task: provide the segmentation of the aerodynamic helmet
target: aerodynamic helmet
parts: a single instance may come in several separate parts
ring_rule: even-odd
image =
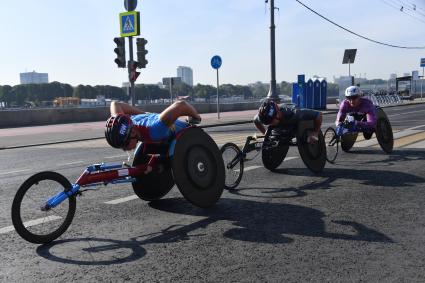
[[[345,91],[345,97],[355,97],[360,96],[361,92],[359,87],[357,86],[352,86],[348,87]]]
[[[270,100],[267,100],[263,102],[259,109],[258,113],[258,117],[262,124],[263,123],[265,125],[269,125],[276,116],[277,115],[278,107],[276,103],[274,101]]]
[[[109,145],[115,148],[124,148],[129,144],[130,140],[131,131],[133,126],[133,123],[131,119],[128,115],[120,114],[111,116],[106,122],[105,129],[105,137]]]

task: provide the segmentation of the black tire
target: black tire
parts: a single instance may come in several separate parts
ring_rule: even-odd
[[[206,133],[201,128],[195,127],[191,127],[184,130],[179,136],[176,141],[173,157],[171,161],[172,171],[175,182],[182,195],[191,203],[196,206],[203,208],[211,207],[218,201],[221,196],[225,186],[225,172],[224,165],[221,153],[215,141]]]
[[[244,166],[244,162],[241,151],[237,145],[233,143],[227,143],[222,146],[220,150],[223,158],[225,170],[225,189],[230,190],[235,189],[239,184],[242,178],[243,174]],[[228,167],[233,160],[237,163],[231,168]],[[237,158],[237,161],[234,159]]]
[[[76,206],[76,199],[73,195],[54,208],[44,211],[40,210],[47,200],[62,191],[69,191],[72,187],[71,183],[62,175],[58,173],[49,171],[45,171],[32,176],[23,183],[18,190],[14,198],[12,205],[12,222],[18,234],[24,239],[32,243],[41,244],[45,244],[51,242],[61,236],[67,230],[71,223],[75,214]],[[54,226],[53,228],[49,228],[48,232],[42,233],[37,231],[33,231],[33,227],[39,227]],[[50,189],[49,193],[43,195],[43,190]],[[31,218],[26,219],[26,212],[31,214]],[[34,221],[39,222],[41,221],[40,225],[34,223]],[[33,220],[31,225],[29,221]],[[51,225],[56,223],[59,225]],[[58,221],[62,219],[62,222]]]
[[[276,139],[277,145],[273,147],[267,146],[268,143],[272,142],[272,138],[270,136],[273,130],[269,128],[266,133],[263,144],[262,153],[262,161],[265,168],[271,171],[273,171],[282,163],[286,156],[289,149],[289,145],[285,144],[279,140],[279,137],[273,137],[273,140]]]
[[[388,154],[392,152],[393,150],[393,146],[394,142],[392,128],[390,124],[388,119],[383,118],[379,118],[377,121],[376,132],[376,136],[379,144],[383,151]]]
[[[147,201],[152,201],[160,199],[166,195],[173,187],[175,183],[173,177],[170,163],[169,158],[161,156],[157,165],[152,171],[147,174],[145,174],[139,178],[136,178],[136,181],[132,182],[133,192],[141,199]],[[148,163],[151,156],[149,155],[143,154],[141,148],[138,148],[133,161],[132,166],[135,166]]]
[[[334,164],[338,154],[339,148],[339,140],[336,134],[336,130],[331,127],[329,127],[325,132],[324,137],[326,148],[326,160],[330,163]]]
[[[323,134],[321,131],[319,132],[318,141],[312,144],[307,142],[308,136],[311,130],[312,129],[305,129],[301,137],[297,137],[297,144],[298,148],[301,158],[308,169],[309,169],[314,173],[318,173],[322,172],[325,166],[326,162],[326,147]]]
[[[357,138],[358,134],[357,132],[355,133],[347,133],[342,135],[341,138],[341,147],[344,152],[349,152],[350,150],[353,146]]]

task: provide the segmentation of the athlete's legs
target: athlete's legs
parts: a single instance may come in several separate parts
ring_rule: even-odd
[[[201,118],[200,116],[194,107],[185,101],[177,101],[168,107],[163,111],[161,113],[159,117],[161,121],[167,125],[167,126],[171,126],[179,117],[184,116],[189,116],[200,120]]]

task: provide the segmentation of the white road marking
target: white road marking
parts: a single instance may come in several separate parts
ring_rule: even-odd
[[[126,155],[115,155],[117,156],[113,156],[103,157],[106,159],[110,159],[123,158],[127,159],[129,157]]]
[[[74,161],[76,162],[72,162],[60,164],[56,165],[58,166],[66,166],[79,164],[83,164],[85,162],[81,161]]]
[[[45,217],[37,219],[24,222],[24,226],[27,227],[29,227],[52,221],[57,220],[63,218],[59,216],[47,216],[49,217]],[[15,230],[13,226],[8,226],[0,229],[0,234],[2,234],[10,232]]]
[[[407,146],[401,147],[404,148],[418,148],[422,149],[425,148],[425,140],[423,140],[409,145]]]
[[[414,113],[421,112],[423,112],[423,110],[416,110],[418,111],[413,111],[400,113],[394,114],[388,114],[389,117],[391,117],[403,115]]]
[[[21,170],[17,170],[4,172],[0,172],[0,175],[6,175],[16,173],[28,171],[31,169],[23,169]]]
[[[393,133],[394,139],[398,139],[406,136],[413,135],[417,133],[424,132],[420,130],[407,129],[399,132]],[[376,138],[373,138],[373,139],[361,141],[362,142],[356,142],[354,145],[354,147],[367,147],[379,144]]]
[[[256,169],[263,167],[264,166],[249,166],[245,168],[244,168],[243,172],[244,170],[244,172]],[[236,170],[234,171],[238,171],[240,170]]]
[[[136,195],[133,195],[126,197],[113,200],[112,200],[104,203],[107,204],[118,204],[129,201],[136,199],[138,199],[138,196]]]

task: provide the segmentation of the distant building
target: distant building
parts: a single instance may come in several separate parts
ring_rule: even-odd
[[[20,83],[23,84],[37,84],[48,83],[48,73],[38,73],[34,71],[32,72],[30,72],[20,73]]]
[[[177,77],[180,77],[182,81],[183,82],[188,85],[192,87],[193,85],[193,72],[191,68],[189,67],[182,66],[178,66],[177,71]]]
[[[334,80],[335,84],[338,84],[339,88],[339,98],[341,102],[344,99],[345,93],[346,88],[352,85],[353,76],[340,76],[339,78],[335,78],[334,76]]]

